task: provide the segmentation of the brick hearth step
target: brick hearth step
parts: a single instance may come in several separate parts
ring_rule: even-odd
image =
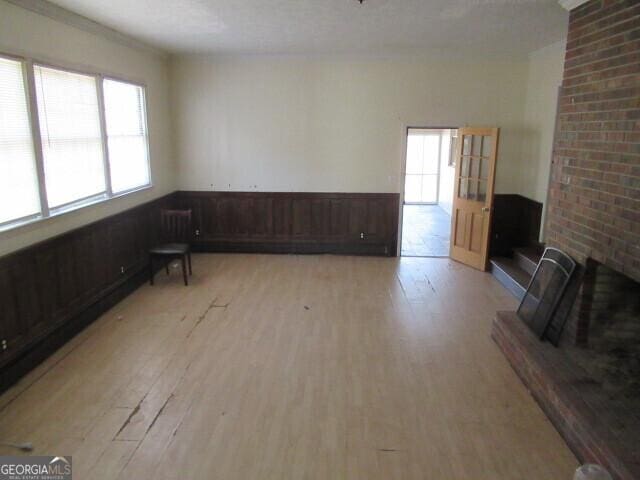
[[[640,480],[640,451],[638,447],[640,436],[640,420],[627,404],[619,399],[614,399],[578,365],[571,361],[564,351],[538,339],[513,311],[498,311],[494,320],[491,336],[498,345],[513,368],[550,420],[582,463],[598,463],[605,466],[616,480]]]

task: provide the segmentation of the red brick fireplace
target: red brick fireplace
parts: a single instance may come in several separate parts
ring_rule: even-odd
[[[640,1],[593,0],[571,11],[563,80],[559,101],[559,112],[549,192],[545,243],[562,249],[584,266],[588,257],[640,282]]]
[[[558,314],[568,319],[563,331],[559,348],[538,340],[512,312],[498,312],[492,336],[580,461],[604,464],[617,479],[640,478],[640,120],[640,0],[592,0],[571,11],[552,162],[544,243],[565,251],[579,263],[578,272]]]

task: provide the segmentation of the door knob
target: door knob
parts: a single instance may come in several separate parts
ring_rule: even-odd
[[[483,207],[482,210],[482,212],[489,212],[490,210],[490,208],[488,207]]]

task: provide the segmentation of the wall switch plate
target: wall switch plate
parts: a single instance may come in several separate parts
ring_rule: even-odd
[[[120,267],[120,271],[123,275],[125,273],[125,269],[124,266],[122,266]]]

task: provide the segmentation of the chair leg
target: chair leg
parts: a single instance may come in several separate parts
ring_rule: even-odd
[[[188,252],[187,257],[188,257],[189,275],[192,275],[192,269],[191,254],[192,253]]]
[[[181,260],[183,277],[185,286],[188,286],[188,280],[186,267],[185,256],[182,256]]]
[[[150,281],[150,285],[153,286],[154,284],[154,279],[153,260],[153,256],[150,256],[149,259],[149,265]]]

